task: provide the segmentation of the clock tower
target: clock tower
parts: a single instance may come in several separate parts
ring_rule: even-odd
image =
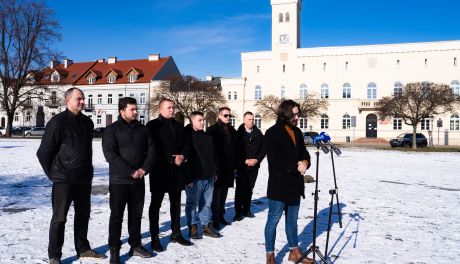
[[[300,48],[300,16],[301,10],[302,0],[271,0],[272,10],[272,50],[282,50],[295,49]]]

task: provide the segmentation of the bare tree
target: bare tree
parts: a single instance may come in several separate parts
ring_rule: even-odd
[[[451,88],[447,85],[443,84],[437,84],[429,82],[419,82],[415,83],[409,83],[404,86],[402,92],[393,94],[393,96],[385,97],[379,100],[379,106],[376,108],[381,120],[395,118],[402,118],[405,124],[412,126],[413,130],[413,137],[412,148],[417,149],[416,138],[417,126],[422,120],[431,116],[451,111],[459,102],[459,96],[453,93]]]
[[[1,85],[0,96],[1,110],[5,111],[8,119],[6,130],[6,136],[10,136],[14,114],[18,110],[29,107],[30,100],[42,96],[46,86],[35,84],[36,79],[31,78],[33,70],[40,70],[44,68],[47,62],[57,57],[57,53],[52,50],[52,45],[56,40],[60,40],[59,28],[59,23],[55,20],[53,11],[48,8],[43,1],[35,0],[0,0],[0,79]]]
[[[209,81],[201,81],[193,77],[189,76],[184,77],[180,76],[173,76],[164,81],[156,91],[156,96],[152,96],[150,100],[150,108],[153,114],[159,113],[158,112],[159,103],[164,97],[173,101],[178,112],[181,112],[186,118],[190,118],[190,114],[194,111],[200,111],[205,113],[217,110],[219,106],[224,105],[226,102],[225,98],[222,94],[220,83]]]
[[[328,102],[323,99],[317,99],[315,94],[309,94],[304,97],[306,98],[296,100],[300,105],[302,117],[313,118],[320,115],[322,111],[326,110],[328,106]],[[277,116],[277,111],[280,104],[282,100],[278,97],[273,95],[267,95],[262,100],[258,100],[255,105],[260,114],[269,120],[275,120]]]

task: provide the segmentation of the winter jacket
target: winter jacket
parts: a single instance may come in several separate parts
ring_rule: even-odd
[[[238,145],[236,153],[237,157],[237,162],[238,170],[243,171],[249,168],[254,169],[259,169],[260,165],[266,154],[264,143],[264,137],[261,131],[255,126],[254,126],[252,131],[249,133],[245,130],[244,124],[241,124],[237,131],[237,137],[236,141]],[[257,159],[258,161],[256,165],[252,167],[248,167],[245,163],[246,159]]]
[[[217,176],[217,167],[215,153],[215,149],[212,137],[207,133],[203,131],[194,131],[190,123],[184,129],[183,135],[186,141],[186,148],[189,149],[190,153],[189,157],[184,165],[185,171],[185,184],[189,184],[196,179],[209,179]]]
[[[117,121],[108,126],[105,130],[102,140],[102,147],[104,155],[109,165],[110,184],[134,184],[145,180],[143,178],[139,179],[135,179],[130,176],[138,169],[141,168],[148,174],[152,171],[152,166],[155,160],[155,146],[153,141],[149,134],[148,129],[137,120],[128,123],[119,116]]]
[[[65,111],[53,116],[46,126],[44,135],[37,153],[37,157],[47,177],[54,182],[59,182],[73,184],[87,184],[91,183],[93,177],[92,154],[93,124],[90,118],[82,114],[76,115],[66,109]]]
[[[269,170],[269,175],[267,193],[267,198],[284,202],[293,202],[299,199],[301,196],[305,198],[304,189],[304,182],[303,177],[297,170],[299,161],[305,160],[309,163],[308,168],[310,165],[310,156],[304,145],[303,137],[300,129],[296,127],[292,128],[297,144],[295,144],[289,134],[286,130],[283,123],[278,122],[267,130],[264,139],[267,155]]]
[[[212,136],[215,148],[215,150],[218,166],[218,178],[215,183],[215,187],[224,188],[233,187],[234,183],[235,171],[233,171],[237,168],[236,153],[237,148],[236,139],[236,132],[233,126],[229,124],[225,124],[219,120],[218,122],[211,126],[207,129],[207,133]]]
[[[150,191],[156,190],[162,192],[167,192],[178,188],[182,189],[184,185],[181,167],[175,166],[175,157],[172,155],[184,155],[186,159],[188,154],[184,152],[184,140],[182,135],[183,125],[178,122],[174,119],[167,119],[161,116],[147,123],[147,127],[153,140],[154,140],[157,152],[157,159],[154,165],[153,169],[155,173],[150,179]]]

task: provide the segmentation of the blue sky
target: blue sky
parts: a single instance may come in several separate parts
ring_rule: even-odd
[[[115,56],[122,60],[145,58],[152,53],[159,53],[163,56],[173,56],[181,72],[203,78],[209,74],[217,76],[233,77],[241,75],[240,53],[247,51],[271,50],[271,8],[269,0],[187,0],[171,1],[165,0],[107,1],[81,0],[77,1],[47,0],[48,7],[54,9],[61,26],[62,41],[55,44],[64,56],[77,62],[88,61]],[[460,40],[460,1],[454,0],[304,0],[301,21],[301,47],[354,45],[451,40]]]

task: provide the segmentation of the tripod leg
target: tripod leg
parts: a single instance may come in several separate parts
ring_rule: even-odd
[[[329,206],[330,204],[329,212],[328,223],[327,234],[325,250],[325,255],[327,258],[328,254],[328,246],[330,234],[332,218],[332,212],[334,197],[334,190],[330,190],[331,196],[331,200]]]
[[[307,251],[303,253],[301,257],[294,263],[297,264],[304,260],[308,255],[309,254],[312,252],[314,252],[312,245]]]
[[[338,194],[338,189],[337,186],[335,192],[337,204],[337,208],[339,219],[339,225],[341,229],[342,227],[342,215],[340,207],[339,199]]]
[[[328,264],[329,264],[329,263],[325,257],[319,250],[317,247],[315,250],[317,254],[323,262],[323,263]]]

